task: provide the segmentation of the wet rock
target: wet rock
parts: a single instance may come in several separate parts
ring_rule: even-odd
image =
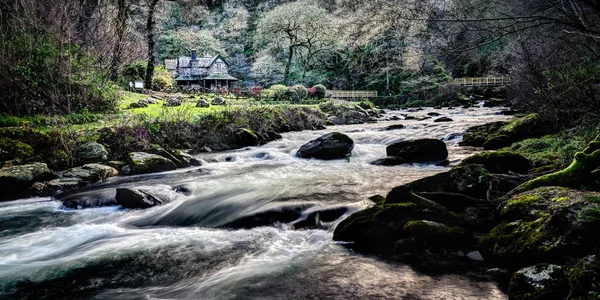
[[[486,100],[483,105],[483,107],[489,107],[489,108],[493,107],[506,106],[508,103],[508,101],[503,99],[491,98],[493,99]]]
[[[83,145],[78,148],[78,161],[82,163],[94,163],[106,161],[108,158],[108,152],[104,146],[98,143],[94,142],[90,142]]]
[[[213,105],[226,105],[226,99],[224,97],[220,96],[219,96],[214,99],[213,100],[211,103]]]
[[[33,164],[19,165],[0,169],[0,186],[3,188],[0,194],[0,200],[11,200],[23,197],[28,197],[32,195],[32,191],[27,190],[34,183],[40,181],[46,181],[57,177],[52,173],[45,163],[31,163]]]
[[[448,117],[441,117],[434,120],[435,123],[446,122],[453,122],[453,119],[452,119]]]
[[[197,102],[196,107],[205,108],[211,107],[210,106],[210,105],[207,100],[203,99],[201,99]]]
[[[78,187],[76,185],[73,187],[67,187],[63,189],[58,189],[66,191],[71,190],[75,190],[71,192],[62,193],[55,196],[56,200],[62,201],[62,207],[72,209],[82,209],[98,207],[114,206],[118,205],[115,199],[114,193],[98,191],[94,190],[85,192],[80,192],[74,188]],[[63,180],[63,184],[67,184],[67,182]]]
[[[357,105],[336,105],[324,110],[329,116],[328,121],[333,124],[337,125],[350,124],[363,124],[370,121],[372,119],[368,112],[364,109]]]
[[[379,159],[371,162],[369,163],[373,165],[384,166],[395,166],[403,164],[407,163],[406,162],[403,158],[391,156],[381,159]]]
[[[169,171],[177,169],[176,164],[172,161],[159,155],[142,152],[131,152],[128,157],[129,163],[132,169],[132,174],[144,174],[160,172]]]
[[[442,141],[434,139],[420,139],[416,140],[402,141],[391,145],[386,148],[387,155],[390,156],[400,157],[409,162],[425,162],[438,161],[447,159],[448,155],[446,144]]]
[[[390,125],[382,129],[384,131],[398,130],[401,129],[405,128],[405,126],[401,124],[393,124],[395,125]]]
[[[236,146],[239,148],[254,146],[258,146],[260,142],[264,140],[264,138],[254,131],[249,129],[244,128],[240,128],[234,132],[234,138]]]
[[[509,298],[518,300],[535,299],[566,299],[569,294],[568,280],[567,280],[564,268],[562,266],[551,264],[540,264],[524,268],[514,273],[510,281],[509,290]]]
[[[390,117],[390,120],[397,121],[397,120],[401,120],[401,118],[397,116],[394,116]]]
[[[137,189],[121,188],[117,188],[115,199],[117,203],[125,208],[135,209],[139,208],[143,209],[148,208],[155,206],[164,204],[166,202],[164,200],[152,195],[145,191]]]
[[[530,138],[538,137],[552,132],[552,125],[542,120],[538,114],[531,114],[524,117],[515,119],[503,126],[496,132],[491,135],[483,144],[484,149],[489,150],[496,150],[510,145],[515,142]],[[487,132],[488,137],[491,132]]]
[[[395,188],[390,191],[386,198],[386,203],[394,203],[405,202],[410,192],[439,192],[461,194],[477,199],[485,199],[488,188],[487,183],[489,174],[483,165],[468,165],[466,166],[458,166],[449,171],[415,181]]]
[[[497,113],[499,115],[512,116],[517,114],[518,112],[518,111],[510,109],[508,110],[503,110]]]
[[[178,168],[186,168],[192,166],[200,166],[202,163],[192,156],[180,150],[176,150],[166,149],[158,145],[152,145],[148,153],[159,155],[170,160],[175,163]]]
[[[123,161],[107,161],[109,162],[105,162],[104,164],[113,168],[117,170],[122,170],[122,168],[128,165],[128,163]]]
[[[542,262],[561,262],[566,257],[581,257],[593,252],[600,241],[597,230],[600,226],[600,193],[596,192],[577,190],[559,187],[541,187],[515,196],[509,200],[500,211],[501,224],[482,237],[479,248],[485,256],[494,261],[513,268],[523,267],[527,264]]]
[[[325,160],[340,159],[349,157],[354,146],[353,140],[343,133],[333,132],[322,136],[302,146],[296,154],[297,157],[304,158],[313,158]]]
[[[435,112],[431,112],[427,114],[428,116],[435,117],[439,116],[442,114]]]
[[[115,169],[107,165],[95,164],[86,164],[85,166],[73,168],[66,171],[62,174],[62,177],[69,178],[76,180],[83,181],[90,183],[98,182],[99,181],[103,181],[111,177],[117,176],[120,173]]]
[[[531,164],[528,159],[517,153],[503,151],[489,152],[482,153],[466,158],[460,165],[477,164],[483,164],[490,173],[498,173],[507,174],[510,172],[520,173],[522,174],[528,172],[531,168]]]
[[[404,120],[414,120],[417,118],[414,116],[406,116],[405,115]]]
[[[233,228],[237,229],[241,228],[248,229],[263,226],[270,226],[276,224],[289,223],[299,219],[304,211],[314,205],[311,204],[299,204],[297,205],[286,205],[254,213],[248,216],[243,217],[222,226],[225,228]]]
[[[502,127],[509,123],[506,122],[495,122],[481,125],[480,125],[469,128],[466,132],[463,137],[463,141],[458,144],[461,146],[467,146],[482,147],[487,140],[490,134],[497,131]]]
[[[331,223],[337,220],[343,216],[347,211],[347,207],[338,207],[336,208],[332,208],[322,209],[309,213],[304,219],[297,222],[290,223],[296,229],[308,229],[323,228],[327,228],[326,224]]]

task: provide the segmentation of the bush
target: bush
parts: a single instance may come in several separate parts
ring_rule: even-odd
[[[304,86],[300,85],[295,85],[289,89],[291,92],[291,101],[297,103],[301,102],[304,100],[308,99],[308,92],[306,88]]]
[[[152,88],[153,90],[162,91],[168,91],[172,89],[173,85],[173,79],[172,74],[161,66],[157,66],[155,69],[154,74],[152,81]]]
[[[314,86],[313,89],[315,89],[315,97],[320,98],[325,98],[327,94],[327,88],[323,85],[319,84]]]
[[[373,103],[367,100],[365,100],[363,99],[359,104],[358,102],[358,106],[364,109],[373,109],[375,107]]]
[[[33,148],[29,145],[20,141],[7,138],[0,138],[0,162],[15,159],[22,159],[27,158],[32,156],[34,152]]]
[[[276,101],[290,101],[289,98],[290,94],[289,92],[289,88],[284,85],[274,85],[270,87],[270,88],[272,95],[273,100]]]
[[[250,88],[249,89],[249,96],[253,98],[257,101],[261,101],[262,99],[263,91],[262,87],[258,86],[254,86]]]

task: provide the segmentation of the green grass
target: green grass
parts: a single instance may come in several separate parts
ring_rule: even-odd
[[[531,161],[533,167],[539,167],[554,164],[558,164],[563,167],[568,166],[572,161],[575,153],[582,150],[586,147],[588,141],[583,137],[578,135],[574,135],[563,133],[550,135],[539,138],[534,138],[525,140],[515,143],[510,147],[505,148],[501,150],[512,151],[521,154]]]

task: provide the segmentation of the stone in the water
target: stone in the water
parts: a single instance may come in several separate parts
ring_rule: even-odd
[[[128,157],[130,165],[132,169],[132,174],[144,174],[160,172],[169,171],[177,169],[176,164],[172,161],[159,155],[142,152],[131,152]]]
[[[234,132],[234,138],[236,146],[236,147],[240,148],[252,146],[258,146],[260,141],[264,140],[263,139],[259,134],[252,130],[244,128],[240,128]]]
[[[393,125],[390,125],[382,129],[385,131],[397,130],[405,128],[405,126],[401,124],[397,124]]]
[[[453,119],[446,117],[441,117],[436,119],[433,121],[437,123],[442,122],[452,122],[453,120]]]
[[[302,146],[296,154],[297,157],[304,158],[313,158],[325,160],[342,159],[351,156],[351,152],[354,147],[354,143],[353,140],[343,133],[333,132],[322,136]]]
[[[104,146],[98,143],[94,142],[89,142],[79,147],[78,152],[78,158],[79,162],[84,163],[94,163],[106,161],[108,158],[108,152]]]
[[[408,162],[426,162],[447,160],[448,153],[445,142],[435,139],[420,139],[418,140],[413,140],[397,142],[391,145],[386,148],[387,154],[389,156],[401,157]]]
[[[117,188],[117,190],[115,198],[117,203],[125,208],[130,208],[134,209],[139,208],[149,208],[154,206],[163,204],[165,201],[142,190],[137,189],[121,188]]]
[[[400,157],[395,157],[392,156],[373,161],[369,164],[381,166],[395,166],[403,164],[407,163],[405,162],[407,161]]]
[[[435,112],[431,112],[427,114],[428,116],[437,117],[435,116],[439,116],[442,114]]]
[[[106,165],[96,164],[86,164],[85,166],[73,168],[66,171],[62,174],[63,177],[77,179],[81,181],[85,181],[89,183],[92,183],[105,180],[111,177],[117,176],[120,173],[112,167]]]
[[[484,259],[480,253],[479,251],[472,251],[474,252],[469,252],[467,255],[468,258],[475,261],[484,261]]]

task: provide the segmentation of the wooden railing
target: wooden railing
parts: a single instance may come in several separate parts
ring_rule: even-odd
[[[328,91],[332,98],[341,99],[366,99],[373,98],[378,96],[378,92],[376,91],[363,91],[341,90],[331,90],[329,91]]]
[[[500,86],[507,85],[511,83],[511,78],[506,76],[499,76],[495,77],[478,77],[460,78],[456,78],[449,83],[455,85],[468,86]]]

